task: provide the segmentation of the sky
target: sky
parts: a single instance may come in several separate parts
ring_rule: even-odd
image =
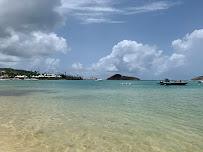
[[[152,80],[163,79],[167,77],[171,79],[191,79],[198,76],[203,75],[203,20],[202,16],[203,12],[203,0],[110,0],[11,0],[0,0],[0,67],[31,70],[35,71],[51,73],[64,73],[74,75],[79,75],[88,78],[94,77],[99,78],[107,78],[116,73],[129,76],[134,76],[144,80]]]

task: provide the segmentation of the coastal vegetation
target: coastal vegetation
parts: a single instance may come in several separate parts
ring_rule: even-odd
[[[0,68],[0,76],[5,76],[9,78],[13,78],[18,75],[24,75],[28,77],[32,77],[34,75],[39,75],[39,72],[35,71],[34,72],[32,71],[28,71],[19,69],[5,68]]]
[[[0,79],[28,79],[32,78],[42,80],[97,80],[97,79],[92,77],[92,78],[83,79],[83,77],[78,75],[76,76],[68,74],[68,76],[65,71],[65,73],[51,74],[47,72],[41,74],[40,72],[36,71],[29,71],[20,69],[4,68],[0,68]],[[140,80],[139,78],[130,76],[123,76],[120,74],[114,74],[114,75],[106,79],[107,80]],[[196,81],[200,80],[203,80],[203,76],[199,76],[192,79],[190,79]]]
[[[63,74],[60,74],[61,78],[61,79],[68,80],[83,80],[83,77],[81,76],[75,76]]]
[[[18,78],[20,77],[24,79],[25,78],[33,78],[41,80],[82,80],[84,79],[80,76],[77,76],[62,74],[61,73],[57,74],[53,74],[45,73],[41,74],[37,71],[30,71],[18,69],[6,68],[0,68],[0,78]]]

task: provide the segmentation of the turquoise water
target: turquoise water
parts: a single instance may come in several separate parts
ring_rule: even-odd
[[[203,152],[203,84],[191,82],[185,86],[162,86],[157,84],[157,81],[93,81],[2,81],[0,84],[0,151],[11,152],[21,151],[28,152],[46,152],[54,151],[58,152],[73,151],[95,151],[150,152]]]

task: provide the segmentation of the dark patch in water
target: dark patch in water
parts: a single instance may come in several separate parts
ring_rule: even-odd
[[[56,96],[52,98],[59,99],[70,99],[68,100],[73,99],[75,100],[80,99],[90,99],[94,97],[91,95],[79,95],[75,96],[74,94],[74,96],[68,95],[69,96],[61,95],[60,96]]]
[[[44,90],[40,89],[39,90],[35,89],[30,89],[32,90],[12,90],[0,91],[0,96],[21,96],[33,93],[43,93],[47,94],[58,93],[59,91],[48,90]]]

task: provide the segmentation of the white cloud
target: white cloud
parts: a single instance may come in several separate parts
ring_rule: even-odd
[[[92,64],[90,69],[95,71],[95,73],[101,73],[99,74],[108,73],[124,73],[138,75],[138,76],[149,75],[148,79],[153,76],[159,77],[160,76],[174,76],[174,75],[182,77],[192,78],[192,76],[202,75],[203,55],[203,29],[199,30],[196,30],[190,34],[186,34],[186,35],[183,39],[179,39],[172,42],[172,46],[174,49],[170,55],[163,55],[164,51],[159,50],[154,46],[146,45],[133,41],[125,40],[120,42],[113,47],[111,54],[106,56],[102,58],[96,63]]]
[[[178,54],[174,53],[170,56],[165,56],[163,55],[159,57],[161,58],[156,59],[154,63],[150,72],[151,72],[155,75],[157,76],[162,75],[165,73],[172,71],[173,71],[178,68],[184,65],[185,63],[186,65],[185,60],[185,56],[181,54]]]
[[[37,58],[32,58],[32,59],[27,65],[26,69],[36,71],[43,71],[44,72],[45,71],[43,66],[46,64],[42,62],[47,61],[41,57],[35,57]]]
[[[0,52],[0,66],[3,67],[7,67],[15,65],[16,63],[20,61],[20,58],[19,58],[15,56],[5,55]]]
[[[203,39],[203,29],[199,30],[196,30],[190,34],[186,34],[186,36],[182,39],[178,39],[173,41],[172,43],[172,47],[178,52],[190,52],[192,53],[197,52],[201,53]],[[193,50],[193,51],[191,50],[192,48]]]
[[[7,55],[3,55],[5,54],[0,53],[0,61],[3,62],[16,62],[20,61],[20,58],[19,58],[15,56]]]
[[[11,63],[8,65],[12,65],[22,61],[28,61],[34,58],[47,57],[56,53],[65,53],[68,49],[67,43],[65,39],[56,35],[55,33],[51,32],[56,27],[63,25],[65,21],[63,16],[55,10],[61,5],[61,0],[51,0],[53,1],[47,0],[21,0],[20,2],[17,0],[0,0],[0,55],[1,53],[0,62],[5,63],[6,60]],[[4,66],[3,64],[0,66]]]
[[[77,62],[77,63],[72,64],[72,68],[76,70],[80,70],[83,69],[83,65],[81,63]]]
[[[146,71],[151,68],[151,67],[157,58],[161,55],[162,51],[157,49],[155,46],[144,45],[135,41],[124,40],[114,46],[111,54],[103,58],[102,58],[96,63],[92,65],[92,69],[97,70],[111,72],[117,72],[138,73],[142,73]]]
[[[47,72],[53,73],[60,72],[61,68],[60,70],[60,59],[51,58],[41,57],[39,58],[34,58],[31,60],[30,61],[28,65],[27,63],[26,69],[36,71],[38,71],[42,73]]]
[[[160,75],[165,73],[169,73],[171,71],[175,71],[177,76],[178,75],[192,75],[190,74],[198,75],[202,75],[201,70],[199,69],[203,68],[201,66],[203,63],[203,29],[199,29],[201,30],[196,30],[190,34],[186,34],[182,39],[173,40],[172,45],[173,50],[171,55],[169,56],[163,56],[153,65],[156,66],[155,75]]]
[[[108,15],[116,13],[119,13],[121,10],[114,7],[112,6],[116,3],[112,1],[114,0],[82,0],[78,1],[72,0],[62,0],[62,5],[58,10],[61,14],[65,14],[73,16],[80,20],[82,20],[82,22],[86,24],[89,23],[122,23],[119,21],[115,21],[107,17]]]
[[[46,71],[50,72],[54,72],[58,71],[60,60],[61,59],[47,58],[45,61],[45,65]]]
[[[172,46],[174,49],[175,54],[176,52],[180,54],[185,57],[184,62],[183,68],[185,71],[189,71],[189,72],[197,75],[200,74],[202,75],[202,71],[203,59],[203,29],[199,29],[201,30],[196,30],[190,34],[186,34],[186,36],[181,39],[176,40],[172,42]]]
[[[159,1],[157,2],[153,2],[149,4],[143,5],[144,6],[130,7],[126,9],[128,10],[124,13],[129,14],[133,14],[142,13],[151,12],[155,11],[168,9],[174,5],[175,4],[170,3],[167,1]]]
[[[61,14],[65,14],[69,15],[74,16],[78,19],[82,20],[83,23],[122,23],[125,21],[114,20],[113,21],[112,16],[117,15],[130,15],[139,13],[143,13],[157,11],[158,11],[167,9],[179,3],[172,3],[168,1],[160,1],[148,3],[145,2],[145,3],[141,5],[137,3],[133,3],[134,7],[124,7],[126,2],[110,0],[82,0],[78,1],[72,0],[62,0],[62,6],[58,10]]]
[[[8,32],[10,36],[5,38],[0,38],[0,53],[10,56],[9,55],[15,56],[21,58],[29,58],[37,56],[47,56],[59,52],[65,53],[68,49],[66,41],[64,38],[60,37],[53,33],[43,33],[39,31],[35,31],[30,33],[23,33],[14,31],[11,29],[7,29],[7,33]]]
[[[84,23],[84,24],[97,23],[123,23],[126,21],[116,21],[104,18],[89,18],[85,20]]]

